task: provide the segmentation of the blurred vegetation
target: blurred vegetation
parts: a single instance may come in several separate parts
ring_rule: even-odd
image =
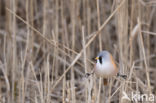
[[[143,94],[146,93],[152,93],[156,95],[156,26],[156,1],[152,0],[148,1],[149,0],[0,0],[0,103],[126,103],[130,102],[121,99],[124,90],[127,94],[138,91]],[[116,77],[110,79],[108,86],[104,87],[101,78],[96,77],[96,75],[90,76],[89,78],[85,78],[85,73],[91,72],[93,70],[95,61],[92,59],[102,50],[108,50],[113,56],[122,74],[126,74],[129,78],[125,79]]]

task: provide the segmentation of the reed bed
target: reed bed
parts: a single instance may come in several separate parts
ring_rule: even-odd
[[[0,0],[0,103],[130,103],[134,102],[139,103],[156,103],[156,28],[156,0],[76,0]],[[126,74],[127,78],[116,77],[110,78],[107,86],[103,86],[102,78],[96,77],[96,74],[92,75],[87,78],[84,74],[92,72],[95,62],[93,58],[102,50],[108,50],[113,56],[120,71],[121,74]],[[154,101],[146,101],[146,96],[143,101],[136,101],[124,99],[122,98],[126,92],[129,97],[132,92],[141,94],[154,95]]]

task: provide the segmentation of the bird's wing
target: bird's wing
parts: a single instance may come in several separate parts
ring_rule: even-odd
[[[111,61],[115,69],[118,69],[115,63],[115,61],[112,56],[113,55],[110,55]]]

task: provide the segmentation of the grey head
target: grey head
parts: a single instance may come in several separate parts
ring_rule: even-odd
[[[98,59],[97,62],[99,60],[100,63],[103,64],[101,63],[110,59],[110,53],[108,51],[104,50],[105,51],[101,51],[98,55],[98,57],[97,55]]]

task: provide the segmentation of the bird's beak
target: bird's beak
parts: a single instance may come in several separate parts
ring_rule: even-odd
[[[100,58],[98,57],[94,58],[97,60]]]

